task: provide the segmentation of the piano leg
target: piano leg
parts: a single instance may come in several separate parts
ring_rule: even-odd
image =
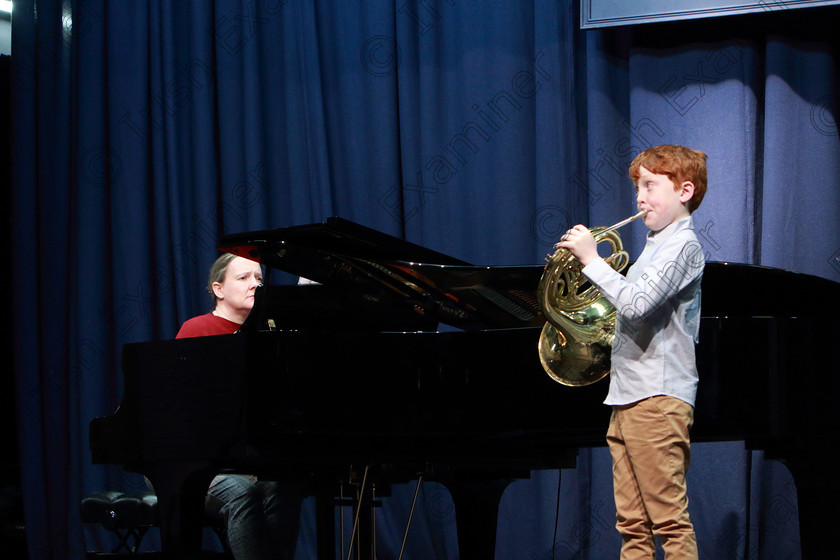
[[[316,506],[317,560],[336,560],[336,507],[352,506],[352,518],[353,528],[351,540],[347,545],[352,548],[352,557],[361,560],[375,559],[375,508],[380,505],[375,496],[375,484],[371,482],[359,486],[354,497],[337,497],[336,484],[327,482],[321,485],[315,490]],[[342,544],[342,558],[347,556]]]
[[[335,560],[336,556],[335,523],[335,515],[336,501],[333,485],[326,484],[315,491],[316,509],[316,521],[317,555],[318,560]]]
[[[804,453],[783,460],[790,470],[796,483],[800,534],[800,543],[803,560],[818,560],[837,557],[837,544],[833,538],[837,523],[837,516],[835,512],[840,502],[840,483],[836,471],[832,468],[833,458],[826,455],[832,453],[827,450],[827,454],[819,453]],[[826,446],[826,450],[832,447]]]
[[[495,556],[495,548],[499,505],[502,494],[507,487],[516,478],[494,478],[482,479],[478,477],[473,480],[446,481],[445,484],[451,494],[455,508],[460,560],[493,560]]]
[[[205,496],[210,483],[215,474],[203,464],[177,463],[156,464],[154,468],[145,474],[152,484],[158,499],[158,505],[161,543],[163,556],[168,559],[198,559],[201,555],[201,550]]]
[[[371,483],[367,487],[360,488],[353,505],[353,517],[354,537],[351,543],[356,554],[354,558],[375,560],[375,525],[374,520],[376,503],[375,496],[375,485]]]

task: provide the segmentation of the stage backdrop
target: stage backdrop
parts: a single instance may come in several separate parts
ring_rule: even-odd
[[[317,222],[335,214],[476,264],[539,264],[564,229],[576,223],[606,226],[634,213],[634,195],[625,170],[635,153],[658,143],[680,143],[705,151],[709,157],[709,193],[693,220],[708,259],[775,266],[840,281],[840,162],[836,121],[838,37],[829,24],[838,12],[806,9],[786,12],[781,1],[752,16],[586,31],[578,30],[577,2],[562,0],[312,2],[301,0],[15,0],[13,23],[14,171],[12,264],[16,376],[27,529],[32,560],[83,558],[78,502],[85,493],[104,488],[135,489],[143,483],[120,469],[91,465],[87,433],[91,418],[112,413],[121,398],[120,350],[123,343],[172,338],[181,322],[210,308],[202,287],[220,234]],[[796,496],[788,470],[737,443],[696,444],[688,484],[703,558],[798,558]],[[501,502],[497,558],[606,558],[618,550],[607,452],[583,449],[577,469],[564,472],[556,511],[558,471],[540,472],[511,486]],[[408,558],[457,558],[454,515],[445,489],[427,484],[408,541]],[[397,488],[378,514],[381,557],[396,556],[412,487]],[[305,502],[298,558],[314,558],[311,502]],[[632,255],[642,250],[644,227],[635,224],[622,234]]]

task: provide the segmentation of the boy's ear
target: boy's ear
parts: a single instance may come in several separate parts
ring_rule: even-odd
[[[679,193],[680,201],[684,204],[691,200],[694,194],[695,188],[694,184],[690,181],[686,181],[681,184]]]

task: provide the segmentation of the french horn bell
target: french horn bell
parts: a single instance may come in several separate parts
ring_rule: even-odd
[[[609,374],[611,349],[615,334],[616,311],[614,306],[589,282],[581,272],[582,266],[567,248],[559,248],[546,258],[547,263],[542,274],[537,291],[539,304],[547,321],[542,329],[538,346],[540,361],[547,374],[558,383],[569,386],[583,386],[595,383]],[[597,227],[590,230],[597,244],[604,242],[610,245],[610,255],[603,259],[615,270],[621,273],[630,261],[616,230],[637,219],[644,217],[648,211],[644,210],[610,227]]]

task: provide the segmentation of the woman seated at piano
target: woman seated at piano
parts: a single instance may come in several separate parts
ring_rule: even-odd
[[[175,338],[184,338],[236,333],[247,318],[254,304],[254,298],[257,287],[261,285],[263,277],[261,266],[256,262],[226,252],[214,262],[210,270],[207,287],[207,292],[214,297],[215,305],[212,312],[194,317],[184,322]]]
[[[205,513],[223,519],[231,551],[236,560],[293,559],[299,524],[301,494],[293,487],[286,487],[277,482],[262,481],[251,475],[223,474],[215,477],[210,484],[205,500]],[[254,304],[254,295],[263,278],[262,269],[256,262],[227,253],[219,257],[211,267],[207,287],[215,302],[212,312],[189,319],[183,324],[176,337],[181,338],[231,334],[237,331],[248,316]]]

